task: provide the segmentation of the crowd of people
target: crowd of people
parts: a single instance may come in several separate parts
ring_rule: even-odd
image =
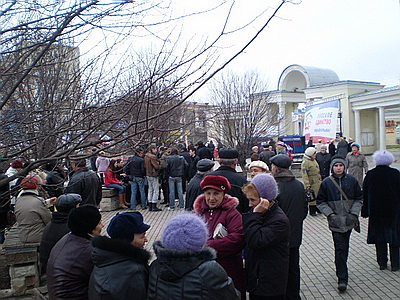
[[[300,299],[300,248],[302,241],[304,218],[321,213],[325,215],[332,233],[338,289],[341,293],[347,289],[348,277],[347,259],[352,229],[359,231],[359,215],[369,218],[368,243],[376,245],[377,262],[381,270],[388,268],[388,245],[392,272],[399,270],[400,224],[400,171],[390,167],[395,158],[389,151],[378,151],[373,155],[377,167],[370,171],[358,144],[353,141],[344,154],[342,138],[333,156],[329,153],[332,147],[320,142],[306,148],[301,166],[302,182],[292,172],[293,159],[286,144],[281,141],[262,147],[253,147],[248,166],[251,180],[236,171],[240,152],[232,148],[213,149],[201,142],[190,148],[167,148],[150,145],[146,151],[140,148],[127,160],[108,157],[106,152],[94,150],[91,159],[70,160],[70,173],[58,162],[50,162],[42,169],[10,182],[7,192],[15,195],[15,214],[21,241],[40,243],[39,250],[41,273],[46,275],[49,299],[131,299],[134,294],[135,299],[246,299],[246,291],[251,300],[266,299]],[[152,225],[147,225],[138,209],[154,212],[161,211],[160,205],[165,205],[168,210],[183,210],[164,226],[161,239],[153,244],[155,259],[149,266],[151,255],[144,245],[148,242],[146,234]],[[103,225],[98,207],[101,200],[103,186],[117,190],[119,207],[124,210],[115,215],[106,228],[107,236],[101,236]],[[12,176],[23,168],[23,161],[15,160],[3,176]],[[220,166],[213,170],[217,158]]]

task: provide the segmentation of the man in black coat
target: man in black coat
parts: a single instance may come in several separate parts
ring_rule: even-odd
[[[205,159],[205,158],[213,160],[213,154],[210,148],[206,147],[202,141],[199,141],[197,144],[197,154],[200,158],[201,159]]]
[[[219,162],[220,166],[217,170],[210,173],[207,175],[223,176],[228,179],[232,187],[229,193],[231,196],[235,197],[239,200],[239,204],[236,209],[242,214],[249,211],[249,201],[242,191],[242,187],[247,183],[247,179],[243,176],[241,174],[237,173],[235,169],[238,162],[239,153],[236,149],[230,148],[224,148],[219,151]]]
[[[69,181],[68,185],[65,190],[65,193],[74,193],[78,194],[82,197],[82,201],[81,205],[88,204],[98,206],[102,198],[102,186],[101,181],[97,174],[86,166],[86,159],[81,159],[79,160],[71,161],[71,167],[73,168],[74,172]]]
[[[64,194],[57,198],[55,205],[56,211],[52,213],[52,219],[45,227],[43,232],[41,241],[40,246],[40,260],[42,267],[42,274],[46,273],[47,263],[52,249],[57,242],[66,234],[71,231],[70,230],[67,225],[69,212],[79,204],[83,200],[79,194],[71,194]]]
[[[292,172],[288,169],[291,165],[291,161],[289,157],[283,154],[279,154],[271,158],[272,167],[271,171],[278,185],[280,193],[277,198],[277,202],[279,206],[285,213],[289,219],[291,232],[290,234],[289,255],[289,270],[286,291],[286,299],[300,299],[300,256],[299,249],[302,242],[303,220],[306,219],[308,207],[306,199],[305,190],[303,183],[296,179]]]
[[[318,163],[322,180],[330,175],[330,169],[331,157],[330,153],[327,152],[327,147],[326,145],[322,145],[321,147],[321,151],[319,152],[317,152],[316,159],[317,163]]]
[[[260,153],[260,160],[264,162],[268,165],[269,169],[271,169],[271,164],[270,159],[277,154],[273,151],[273,148],[270,144],[267,148],[263,148],[265,149]]]
[[[197,173],[190,181],[187,190],[185,198],[185,210],[190,211],[194,210],[193,209],[193,204],[196,199],[199,195],[203,194],[202,188],[200,187],[200,183],[207,174],[209,172],[211,172],[213,167],[215,163],[214,161],[207,159],[201,159],[197,164]]]
[[[147,208],[146,202],[147,198],[145,188],[145,181],[146,171],[144,163],[144,153],[143,149],[139,148],[135,150],[135,155],[130,158],[127,163],[124,167],[124,171],[128,176],[131,183],[131,209],[136,210],[136,198],[138,190],[139,190],[142,208],[143,209]]]

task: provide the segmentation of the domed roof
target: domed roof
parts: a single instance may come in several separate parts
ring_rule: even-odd
[[[290,65],[283,71],[279,79],[278,86],[278,90],[283,91],[292,91],[303,90],[307,88],[340,81],[339,80],[339,77],[333,70],[306,66],[294,65]]]

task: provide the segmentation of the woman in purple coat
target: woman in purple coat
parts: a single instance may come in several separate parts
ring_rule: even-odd
[[[242,299],[246,299],[245,294],[245,279],[242,255],[242,250],[244,247],[244,238],[241,213],[235,208],[239,203],[238,199],[227,194],[231,190],[231,186],[229,182],[225,177],[209,175],[204,178],[200,184],[204,194],[200,196],[195,200],[194,207],[194,211],[203,217],[207,223],[210,235],[207,246],[214,248],[217,252],[217,257],[216,261],[224,268],[228,275],[233,281],[236,289],[240,291]]]

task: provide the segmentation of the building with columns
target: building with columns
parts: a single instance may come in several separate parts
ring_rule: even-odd
[[[313,105],[317,106],[327,102],[337,100],[339,104],[339,109],[336,133],[348,137],[352,137],[356,142],[361,144],[363,153],[372,153],[378,149],[385,149],[387,145],[400,145],[400,86],[385,88],[380,83],[349,80],[341,80],[333,70],[297,65],[290,65],[282,71],[278,84],[278,90],[257,94],[257,97],[269,97],[268,101],[279,108],[278,119],[280,120],[278,131],[279,135],[303,134],[304,120],[297,116],[300,107],[305,107]],[[324,140],[334,139],[334,135]]]

